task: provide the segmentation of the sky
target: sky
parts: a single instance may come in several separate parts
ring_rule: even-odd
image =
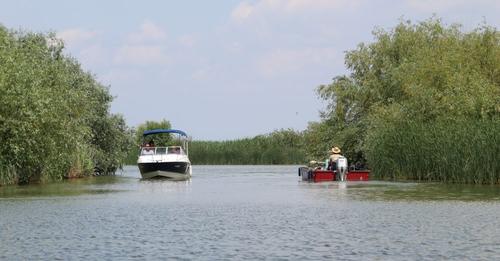
[[[18,0],[0,2],[0,23],[8,28],[41,32],[54,32],[65,41],[66,54],[78,59],[84,70],[91,72],[104,85],[109,87],[114,98],[110,111],[124,115],[128,125],[133,127],[148,120],[158,121],[165,119],[171,122],[172,127],[184,130],[196,140],[223,140],[250,137],[280,129],[305,130],[310,122],[319,120],[319,113],[326,105],[317,96],[315,90],[320,84],[329,84],[335,76],[349,73],[344,64],[345,51],[356,49],[357,44],[373,42],[373,30],[379,28],[390,30],[402,19],[420,22],[434,16],[441,18],[445,24],[461,23],[466,31],[485,23],[500,29],[500,0],[260,0],[248,1],[226,0],[209,1],[197,0],[159,1],[145,0],[141,1],[97,0],[73,1],[55,0],[35,1]]]

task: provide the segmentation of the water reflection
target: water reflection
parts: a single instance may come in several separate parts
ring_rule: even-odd
[[[427,183],[393,182],[375,181],[370,181],[366,182],[329,182],[319,183],[299,182],[303,188],[308,188],[321,189],[354,200],[389,201],[444,201],[448,200],[461,201],[493,201],[500,200],[500,186],[496,185],[475,185],[453,184]]]
[[[163,179],[160,178],[156,179],[140,179],[139,181],[140,187],[139,185],[139,190],[143,192],[158,193],[177,191],[178,192],[189,192],[191,188],[192,179],[185,180],[181,181],[175,181],[168,179]]]
[[[293,172],[289,170],[284,171],[283,167],[275,166],[267,166],[199,166],[192,179],[181,181],[173,181],[166,179],[154,179],[146,180],[141,179],[136,166],[128,166],[119,175],[67,180],[45,184],[38,184],[23,186],[6,186],[0,187],[0,198],[55,197],[76,196],[88,194],[102,194],[122,192],[143,193],[183,193],[188,194],[193,192],[193,182],[201,182],[196,190],[200,197],[204,197],[204,193],[210,194],[229,193],[229,199],[239,198],[251,201],[292,198],[298,197],[297,194],[307,198],[325,198],[338,200],[389,201],[491,201],[500,200],[500,186],[482,185],[463,185],[428,183],[394,182],[377,181],[359,182],[330,182],[314,183],[298,181]],[[254,197],[253,193],[267,194],[266,198]],[[296,189],[289,186],[297,181],[299,185]],[[248,193],[248,198],[243,196]],[[227,196],[222,197],[226,200]]]
[[[500,186],[484,185],[468,185],[446,184],[432,184],[421,183],[417,184],[413,184],[410,186],[389,186],[385,189],[371,192],[376,195],[376,199],[385,200],[420,200],[427,201],[431,200],[438,201],[447,200],[470,201],[494,201],[500,199]]]
[[[115,176],[109,176],[105,177],[92,177],[81,179],[75,179],[65,180],[58,182],[54,182],[43,184],[33,184],[20,186],[14,185],[0,187],[0,198],[13,198],[17,197],[21,198],[32,197],[53,197],[76,196],[86,194],[99,194],[120,192],[125,190],[112,186],[114,185],[121,184],[125,181]]]

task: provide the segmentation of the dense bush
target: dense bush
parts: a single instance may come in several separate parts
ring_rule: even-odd
[[[337,76],[332,84],[318,87],[318,94],[330,104],[322,115],[323,121],[310,126],[306,135],[308,141],[317,142],[309,154],[314,155],[322,152],[333,144],[341,146],[351,160],[367,159],[375,174],[382,177],[474,183],[499,183],[499,157],[498,128],[500,117],[500,33],[494,28],[484,25],[470,32],[462,32],[460,25],[445,26],[439,19],[432,19],[416,24],[404,20],[390,31],[378,30],[374,32],[375,42],[368,44],[360,44],[358,48],[346,53],[346,65],[351,72],[349,76]]]
[[[120,165],[126,153],[131,137],[123,117],[109,114],[109,106],[112,99],[107,88],[98,83],[91,74],[83,71],[77,61],[62,54],[64,44],[52,34],[21,32],[13,32],[1,26],[0,27],[0,184],[15,183],[26,183],[35,181],[59,179],[66,177],[89,175],[94,173],[94,166],[106,174],[113,173]]]

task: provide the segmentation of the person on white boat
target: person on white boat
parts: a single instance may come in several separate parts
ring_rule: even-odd
[[[154,150],[151,146],[150,143],[146,143],[142,150],[142,155],[150,155],[154,154]]]
[[[168,149],[168,153],[171,154],[180,154],[180,147],[176,146],[172,146],[174,147],[169,147]]]

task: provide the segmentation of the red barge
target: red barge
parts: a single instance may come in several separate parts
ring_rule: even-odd
[[[340,180],[339,174],[337,176],[337,171],[320,169],[314,169],[307,167],[300,167],[298,173],[299,176],[301,176],[303,181],[319,182],[330,181],[335,181]],[[349,170],[346,174],[346,181],[368,181],[370,174],[370,170]]]

